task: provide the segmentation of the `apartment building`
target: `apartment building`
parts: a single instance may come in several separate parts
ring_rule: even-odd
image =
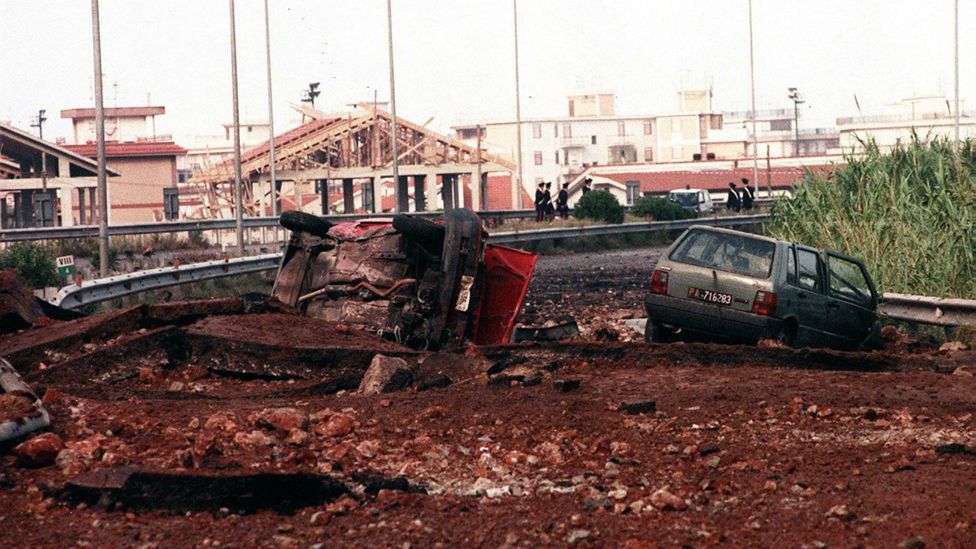
[[[562,182],[568,181],[591,165],[599,165],[643,162],[668,162],[704,158],[703,149],[708,148],[716,155],[741,155],[746,141],[739,136],[722,136],[722,114],[712,111],[710,90],[685,90],[678,93],[678,112],[654,115],[619,115],[615,113],[614,95],[607,93],[572,96],[568,98],[568,117],[524,119],[522,123],[522,168],[526,187],[544,181]],[[504,121],[454,126],[458,138],[473,146],[480,139],[482,147],[493,153],[515,160],[517,148],[516,121]]]
[[[799,113],[790,108],[756,110],[756,127],[758,151],[760,157],[818,156],[836,152],[839,146],[839,136],[836,128],[813,127],[804,127]],[[750,111],[723,112],[723,127],[730,132],[740,132],[747,143],[744,157],[752,156],[751,144],[752,124]],[[795,127],[800,126],[797,134]]]

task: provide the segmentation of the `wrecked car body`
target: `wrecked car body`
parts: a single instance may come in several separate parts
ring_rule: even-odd
[[[436,348],[468,340],[480,345],[508,342],[535,266],[536,254],[488,244],[480,218],[468,209],[448,210],[440,223],[409,215],[336,224],[303,212],[284,212],[280,223],[292,231],[271,295],[306,315],[373,331],[387,339],[419,349]]]

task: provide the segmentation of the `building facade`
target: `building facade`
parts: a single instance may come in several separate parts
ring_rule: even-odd
[[[120,175],[111,179],[108,186],[109,206],[109,224],[142,223],[177,219],[179,214],[177,161],[186,153],[185,149],[175,144],[171,136],[156,134],[155,117],[165,113],[165,107],[125,107],[106,110],[106,165]],[[84,157],[95,158],[97,154],[94,132],[89,130],[94,120],[94,109],[64,109],[62,117],[72,119],[73,135],[80,140],[72,144],[64,144],[64,148]],[[113,120],[114,131],[109,135],[109,119]]]
[[[866,115],[843,117],[837,119],[840,147],[845,152],[856,152],[864,149],[864,143],[872,140],[883,149],[891,148],[900,142],[907,142],[911,137],[913,131],[921,138],[933,138],[937,137],[954,138],[954,117],[951,111],[955,104],[943,96],[932,95],[906,98],[878,113]],[[976,137],[976,112],[966,111],[962,106],[960,117],[960,137],[963,139]]]

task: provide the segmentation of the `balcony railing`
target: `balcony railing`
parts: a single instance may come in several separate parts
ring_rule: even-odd
[[[927,113],[905,114],[897,114],[875,115],[852,117],[842,117],[837,119],[837,125],[883,123],[894,123],[920,121],[943,120],[950,121],[955,118],[949,113],[937,112],[925,112]],[[964,111],[960,113],[960,118],[968,119],[976,117],[976,112],[972,111]]]

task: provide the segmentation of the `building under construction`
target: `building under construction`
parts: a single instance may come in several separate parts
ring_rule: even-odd
[[[372,105],[360,104],[355,111],[330,114],[306,108],[301,111],[310,121],[275,138],[275,167],[276,193],[272,194],[270,146],[267,142],[242,153],[243,204],[245,216],[272,215],[274,195],[279,202],[279,211],[300,210],[316,213],[380,213],[386,211],[423,211],[459,207],[475,209],[511,207],[511,188],[489,189],[488,173],[514,172],[514,164],[500,157],[484,153],[478,146],[470,146],[398,117],[396,122],[398,181],[393,182],[393,115]],[[181,218],[233,218],[235,172],[233,161],[221,163],[180,185]]]

